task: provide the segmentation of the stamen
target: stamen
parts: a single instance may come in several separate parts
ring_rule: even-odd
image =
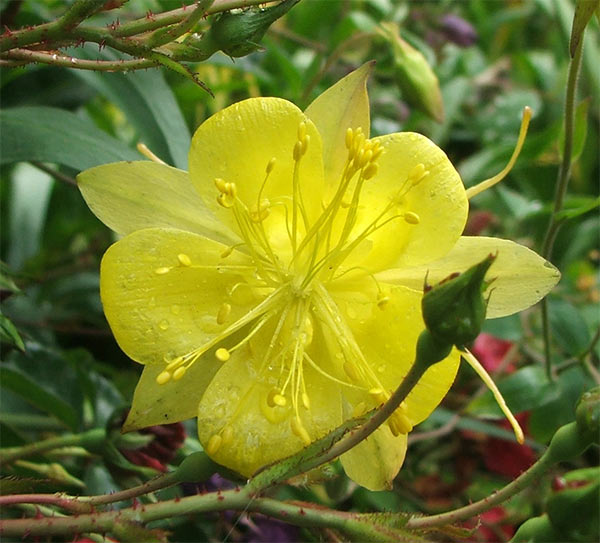
[[[496,385],[485,369],[473,354],[466,348],[461,354],[490,390],[499,406],[511,425],[515,434],[516,439],[520,444],[524,444],[524,434],[518,422],[510,410]]]
[[[228,349],[221,347],[222,348],[218,348],[215,352],[215,356],[219,361],[224,362],[228,361],[230,358],[230,352]]]
[[[167,165],[166,162],[165,162],[155,155],[144,143],[140,142],[139,142],[136,147],[139,152],[147,158],[156,163],[162,164],[163,165]]]
[[[272,171],[273,170],[276,163],[276,158],[274,157],[272,157],[269,161],[266,168],[266,174],[269,175]]]
[[[282,395],[278,393],[273,395],[272,399],[272,403],[277,406],[284,407],[287,403],[287,402],[286,398]]]
[[[160,385],[165,384],[171,380],[172,376],[172,374],[168,371],[166,370],[162,372],[156,377],[156,383]]]
[[[372,178],[378,173],[378,169],[379,167],[377,163],[373,162],[371,162],[371,163],[367,165],[363,171],[362,175],[365,180],[368,180]],[[375,158],[373,155],[373,159]]]
[[[302,423],[299,417],[293,417],[290,422],[291,429],[293,433],[303,441],[306,446],[310,445],[312,441],[308,433]]]
[[[173,373],[173,380],[175,380],[176,381],[181,379],[184,375],[188,368],[183,366],[176,369]]]
[[[474,186],[467,189],[466,194],[469,199],[490,188],[506,177],[513,167],[521,151],[525,139],[532,114],[532,110],[527,105],[523,111],[523,115],[518,138],[514,151],[508,163],[503,170],[494,176],[483,181]]]
[[[228,444],[232,441],[233,437],[233,429],[229,426],[225,426],[220,434],[222,439],[222,445],[224,445]]]
[[[216,320],[218,325],[219,324],[223,324],[226,320],[230,313],[232,308],[230,304],[228,303],[223,303],[219,309]]]
[[[408,183],[412,186],[415,186],[421,182],[423,178],[429,174],[429,170],[427,172],[423,163],[419,163],[415,165],[409,173],[407,179]]]
[[[377,305],[380,310],[384,310],[387,306],[390,300],[390,296],[386,296],[379,292],[377,300]]]
[[[346,131],[345,138],[345,144],[347,149],[350,150],[352,147],[353,140],[354,134],[353,129],[349,127]]]
[[[223,440],[221,436],[217,434],[213,434],[210,438],[207,445],[206,450],[206,452],[210,455],[214,455],[219,449],[221,445]]]
[[[420,223],[420,217],[416,213],[408,211],[404,213],[404,220],[409,224],[416,225]]]
[[[343,367],[344,371],[349,378],[354,382],[359,382],[360,380],[360,376],[358,370],[354,364],[350,361],[345,361],[343,365]]]
[[[169,272],[172,268],[170,267],[159,267],[154,270],[154,273],[158,275],[163,275]]]
[[[305,392],[303,392],[301,397],[303,406],[306,408],[304,409],[310,410],[310,399],[307,393]]]
[[[177,256],[179,262],[182,266],[187,267],[191,266],[192,263],[190,257],[187,255],[182,253]]]

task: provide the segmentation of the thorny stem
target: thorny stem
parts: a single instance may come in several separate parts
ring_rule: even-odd
[[[551,258],[554,243],[561,221],[557,219],[557,215],[562,209],[569,181],[572,157],[574,130],[574,122],[576,91],[578,75],[581,67],[583,40],[583,32],[573,58],[570,60],[565,103],[565,120],[564,124],[565,134],[563,154],[563,159],[558,174],[553,210],[543,243],[541,252],[541,256],[546,259]],[[546,376],[552,382],[552,358],[550,338],[549,311],[547,298],[543,298],[541,307],[542,311],[542,322],[544,345]]]

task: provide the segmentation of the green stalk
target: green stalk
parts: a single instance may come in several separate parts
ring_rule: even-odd
[[[16,447],[6,448],[0,450],[0,462],[7,463],[23,458],[46,452],[58,448],[73,446],[81,446],[85,448],[91,445],[92,447],[105,440],[105,431],[102,429],[94,429],[80,434],[68,434],[25,445]]]
[[[570,176],[573,146],[575,105],[577,81],[581,66],[583,42],[583,32],[575,52],[574,57],[570,60],[565,105],[565,136],[562,162],[559,169],[556,187],[553,211],[549,223],[542,246],[541,255],[547,259],[551,258],[553,247],[561,221],[556,218],[558,213],[562,210]],[[553,381],[552,370],[552,358],[550,338],[549,311],[547,297],[542,300],[542,323],[544,343],[545,361],[546,374],[549,380]]]

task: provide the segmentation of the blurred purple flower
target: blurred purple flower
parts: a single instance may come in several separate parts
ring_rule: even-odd
[[[448,14],[441,19],[441,29],[448,40],[458,45],[465,47],[472,45],[479,39],[476,31],[472,25],[462,18],[456,15]]]
[[[247,536],[247,543],[290,543],[299,541],[299,537],[298,528],[275,519],[270,518],[260,515],[253,515],[251,521],[246,524],[250,527],[250,532]]]

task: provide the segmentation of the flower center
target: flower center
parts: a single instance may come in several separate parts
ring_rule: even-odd
[[[231,290],[231,301],[222,304],[215,317],[223,330],[203,345],[187,353],[166,361],[165,369],[156,377],[159,385],[181,379],[195,362],[211,351],[218,362],[226,364],[236,351],[246,347],[244,354],[257,362],[257,377],[266,388],[260,399],[260,411],[270,423],[279,424],[288,421],[292,433],[307,445],[317,436],[310,436],[311,403],[305,377],[306,368],[341,386],[357,390],[364,399],[352,407],[356,416],[386,401],[390,395],[366,359],[327,288],[328,284],[357,267],[342,267],[349,255],[375,232],[392,221],[400,220],[409,225],[418,225],[420,221],[418,214],[404,209],[405,195],[429,174],[422,162],[415,166],[393,195],[381,203],[379,212],[366,222],[360,220],[362,191],[366,183],[374,182],[379,168],[378,161],[384,150],[378,141],[366,139],[361,128],[347,130],[345,142],[349,154],[340,177],[318,217],[311,219],[301,184],[302,163],[310,144],[306,122],[300,122],[292,155],[294,164],[291,195],[270,199],[265,197],[265,189],[278,162],[273,157],[266,166],[264,178],[254,200],[248,202],[240,198],[235,182],[218,178],[214,180],[218,204],[232,212],[242,240],[243,250],[250,255],[256,268],[256,284],[236,284]],[[260,293],[263,301],[234,323],[227,325],[232,308],[234,291],[246,287]],[[410,431],[413,426],[403,404],[388,420],[389,429],[396,435]],[[231,419],[207,444],[207,451],[212,454],[232,439]],[[371,276],[377,287],[377,297],[372,301],[383,311],[389,300],[369,270],[361,270]],[[226,340],[238,331],[244,338],[231,347]],[[178,255],[178,266],[193,266],[187,255]],[[324,343],[334,355],[328,364],[323,363]],[[225,260],[238,245],[224,251],[221,257]],[[319,347],[313,344],[317,326],[319,330]],[[168,273],[171,268],[159,268],[156,273]],[[242,414],[235,411],[232,419]]]

